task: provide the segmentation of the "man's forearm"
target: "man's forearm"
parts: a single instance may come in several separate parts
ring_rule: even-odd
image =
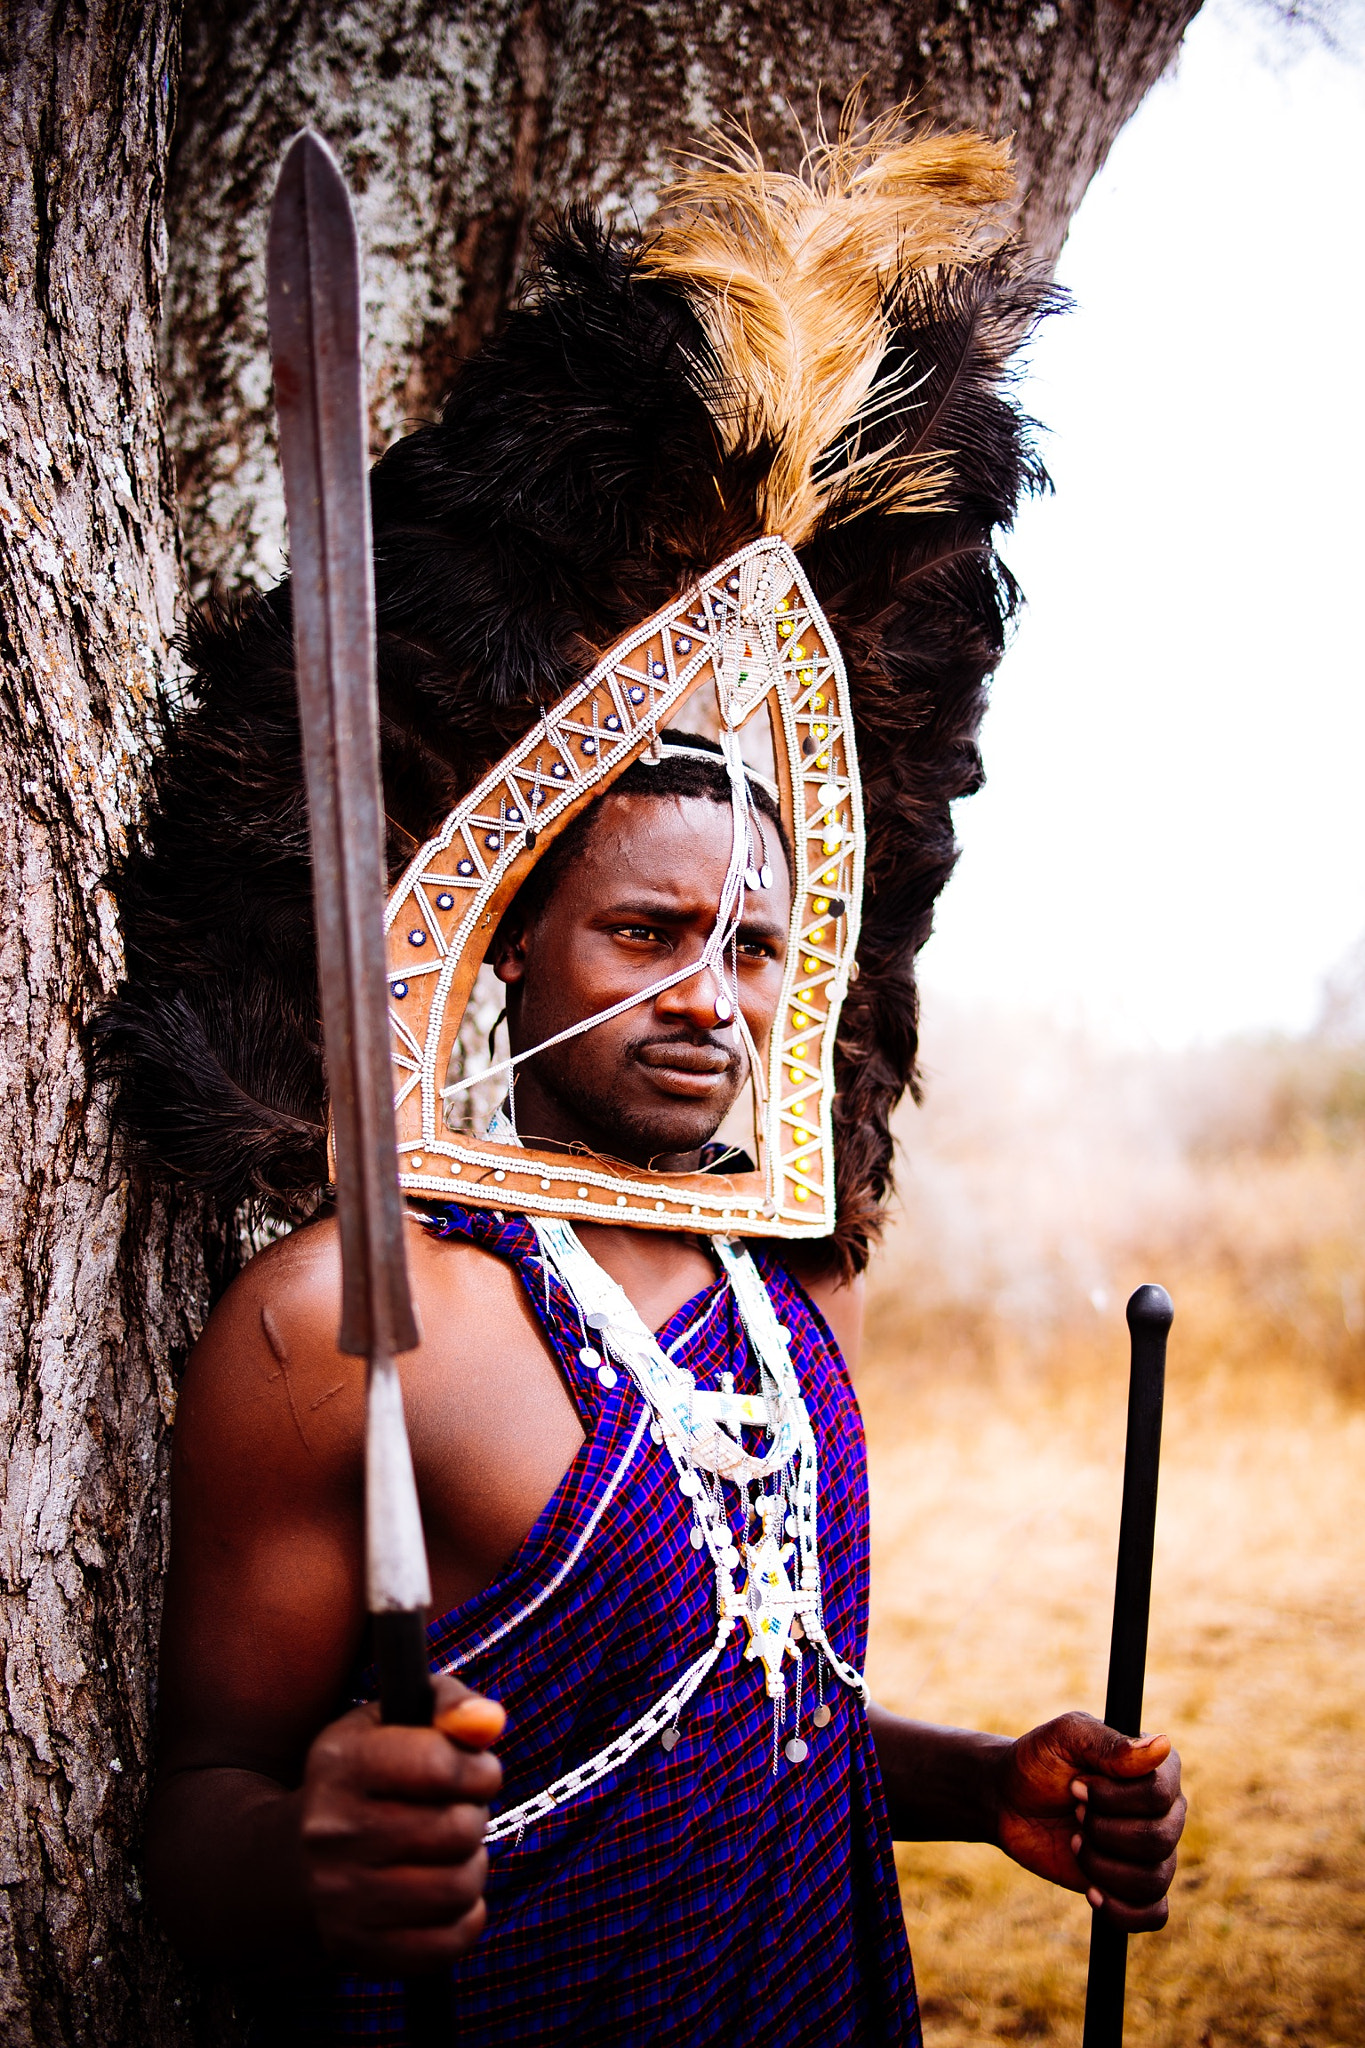
[[[873,1704],[868,1711],[887,1799],[894,1840],[932,1840],[997,1841],[1001,1774],[1012,1743],[1008,1738],[910,1721]]]
[[[314,1961],[321,1952],[306,1897],[300,1842],[301,1793],[289,1791],[265,1775],[241,1769],[215,1768],[171,1773],[157,1787],[149,1819],[146,1860],[152,1903],[178,1950],[199,1963],[276,1968]]]

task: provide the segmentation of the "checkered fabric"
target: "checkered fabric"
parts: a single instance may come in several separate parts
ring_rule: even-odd
[[[455,1968],[452,2048],[595,2048],[595,2043],[726,2048],[920,2048],[919,2019],[874,1748],[861,1704],[825,1673],[831,1724],[815,1728],[815,1652],[805,1650],[802,1734],[810,1746],[806,1762],[773,1764],[772,1717],[759,1663],[744,1660],[745,1630],[737,1628],[715,1669],[686,1708],[672,1753],[654,1742],[608,1778],[491,1852],[487,1935]],[[434,1223],[443,1236],[471,1239],[516,1264],[578,1402],[586,1441],[520,1551],[488,1590],[430,1625],[431,1661],[507,1706],[502,1807],[514,1806],[591,1756],[642,1715],[713,1640],[717,1618],[713,1566],[688,1543],[691,1518],[665,1451],[640,1429],[642,1399],[624,1372],[610,1391],[577,1358],[585,1339],[574,1304],[540,1264],[535,1236],[524,1218],[450,1208]],[[759,1247],[754,1254],[783,1323],[819,1442],[819,1535],[827,1631],[834,1648],[861,1670],[867,1623],[868,1515],[862,1424],[838,1348],[818,1312],[777,1262]],[[758,1392],[758,1375],[727,1282],[718,1280],[682,1308],[658,1335],[707,1387],[729,1370],[739,1391]],[[319,2040],[405,2044],[402,1984],[347,1979],[332,1989]],[[530,1616],[480,1648],[563,1572],[563,1579]],[[586,1543],[583,1531],[610,1495]]]

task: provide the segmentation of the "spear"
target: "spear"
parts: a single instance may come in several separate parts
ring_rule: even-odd
[[[431,1588],[396,1357],[420,1341],[408,1284],[397,1167],[382,908],[385,889],[383,810],[379,765],[373,578],[362,376],[358,242],[346,188],[337,163],[319,138],[305,130],[289,148],[277,183],[267,243],[269,327],[291,557],[291,602],[310,828],[319,982],[332,1127],[342,1268],[340,1351],[367,1359],[364,1566],[383,1721],[412,1727],[431,1724],[434,1703],[424,1635]],[[435,2034],[449,1981],[411,1987],[407,2004],[414,2034]]]
[[[1170,1297],[1162,1287],[1148,1284],[1136,1289],[1126,1307],[1131,1339],[1131,1359],[1123,1490],[1105,1718],[1105,1724],[1134,1739],[1140,1734],[1148,1633],[1167,1340],[1174,1313]],[[1128,1935],[1095,1914],[1092,1927],[1082,2048],[1122,2048]]]

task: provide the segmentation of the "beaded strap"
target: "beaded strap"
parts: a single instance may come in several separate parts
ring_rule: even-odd
[[[489,1845],[521,1832],[604,1779],[674,1723],[716,1664],[733,1629],[733,1620],[727,1616],[721,1619],[713,1644],[650,1709],[617,1738],[585,1762],[517,1806],[501,1812],[491,1820],[484,1839]]]

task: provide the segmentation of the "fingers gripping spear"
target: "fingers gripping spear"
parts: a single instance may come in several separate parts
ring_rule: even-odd
[[[1167,1340],[1174,1313],[1169,1295],[1159,1286],[1145,1285],[1132,1294],[1126,1309],[1131,1336],[1131,1365],[1120,1533],[1105,1715],[1105,1724],[1132,1738],[1140,1735],[1149,1616]],[[1125,1994],[1127,1935],[1097,1916],[1092,1925],[1083,2048],[1122,2048]]]
[[[368,1359],[365,1484],[366,1576],[383,1720],[416,1727],[431,1723],[434,1697],[425,1654],[425,1611],[431,1600],[427,1560],[395,1356],[419,1343],[408,1282],[397,1171],[382,912],[385,884],[383,814],[379,769],[373,581],[360,346],[359,262],[355,227],[341,171],[320,139],[305,131],[286,155],[275,195],[268,241],[269,328],[290,544],[294,641],[309,811],[319,975],[343,1270],[339,1350]],[[432,2003],[424,1994],[410,1998],[410,2008]]]

